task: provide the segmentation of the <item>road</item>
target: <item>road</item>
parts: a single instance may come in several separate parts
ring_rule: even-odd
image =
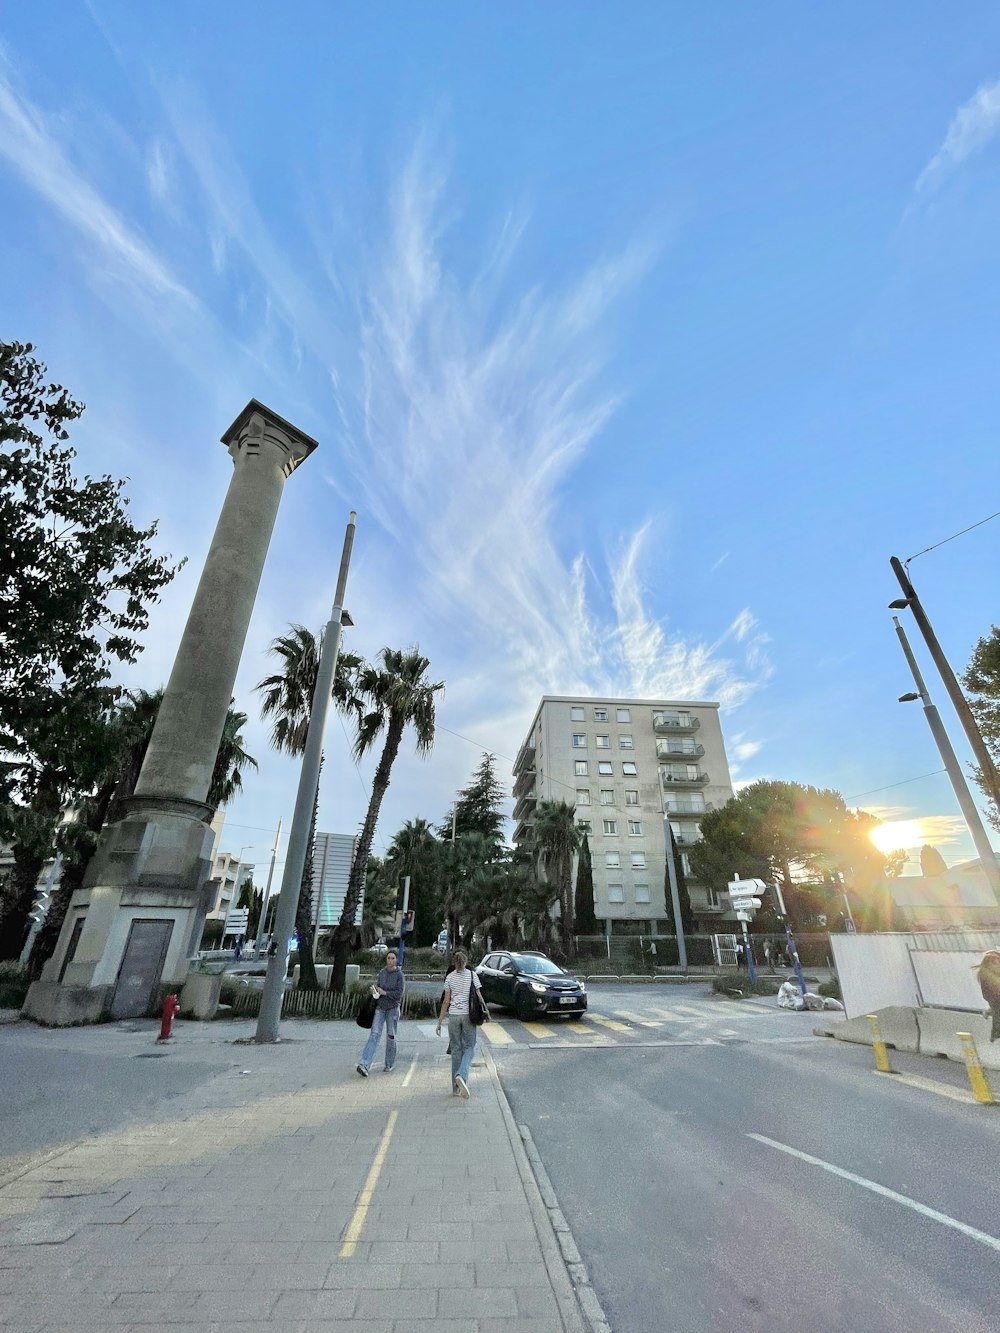
[[[611,991],[593,988],[588,1026],[603,1035],[576,1034],[557,1021],[546,1038],[505,1017],[492,1049],[517,1121],[531,1132],[615,1333],[751,1331],[988,1333],[999,1325],[1000,1211],[995,1187],[1000,1115],[874,1075],[870,1050],[810,1037],[813,1018],[768,1009],[756,1001],[732,1005],[693,988],[664,996],[643,986]],[[602,1027],[601,1019],[621,1022],[625,1032]]]

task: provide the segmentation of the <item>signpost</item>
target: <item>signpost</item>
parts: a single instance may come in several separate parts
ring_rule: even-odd
[[[758,890],[762,890],[766,886],[758,879],[741,879],[738,875],[734,875],[734,879],[727,884],[731,904],[741,925],[744,949],[751,983],[756,985],[757,975],[751,947],[748,929],[748,923],[752,920],[754,912],[761,906],[761,899],[755,896]]]

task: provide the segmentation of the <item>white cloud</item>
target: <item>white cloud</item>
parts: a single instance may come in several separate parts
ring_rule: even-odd
[[[26,183],[104,254],[122,277],[158,297],[168,296],[193,305],[193,296],[172,275],[156,253],[70,162],[39,109],[16,93],[8,79],[0,71],[0,151]]]
[[[937,185],[953,170],[989,144],[1000,132],[1000,81],[980,87],[971,100],[959,108],[952,119],[942,145],[926,165],[916,183],[916,191],[924,191]]]
[[[161,202],[167,199],[170,193],[170,183],[169,150],[163,139],[154,142],[149,151],[146,169],[147,181],[152,197]]]

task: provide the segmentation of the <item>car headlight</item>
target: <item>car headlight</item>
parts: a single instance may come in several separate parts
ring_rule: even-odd
[[[582,980],[578,983],[581,992],[586,993],[586,984]]]
[[[547,989],[546,985],[539,982],[533,981],[529,983],[531,990],[537,993],[545,993]]]

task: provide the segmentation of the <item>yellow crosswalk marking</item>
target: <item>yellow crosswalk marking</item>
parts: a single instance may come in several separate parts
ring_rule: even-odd
[[[619,1016],[627,1019],[637,1025],[649,1028],[656,1028],[664,1026],[662,1021],[654,1020],[649,1020],[638,1014],[628,1011],[616,1010],[615,1013]]]
[[[553,1031],[538,1023],[523,1021],[522,1026],[533,1036],[540,1039],[546,1039],[550,1038],[554,1035]]]
[[[565,1024],[566,1029],[576,1034],[591,1037],[596,1037],[597,1035],[593,1030],[582,1023],[578,1022],[569,1022]]]
[[[629,1029],[627,1025],[601,1015],[592,1012],[587,1015],[589,1021],[597,1023],[614,1031],[623,1032],[628,1032]]]
[[[650,1006],[650,1012],[658,1016],[671,1021],[682,1023],[686,1023],[695,1021],[691,1018],[683,1015],[673,1010],[656,1006]]]
[[[512,1044],[516,1041],[497,1021],[492,1021],[481,1029],[491,1045]]]
[[[690,1006],[680,1005],[675,1006],[678,1013],[691,1015],[700,1019],[704,1019],[707,1015],[705,1009],[697,1009]]]

